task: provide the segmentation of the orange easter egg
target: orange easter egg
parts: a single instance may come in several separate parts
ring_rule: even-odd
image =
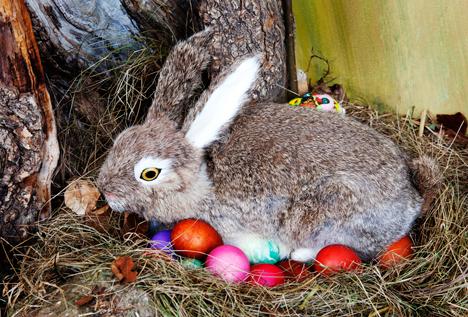
[[[411,240],[408,236],[404,236],[404,237],[397,241],[391,244],[383,254],[379,258],[379,263],[382,267],[387,268],[392,266],[403,261],[411,256],[412,252],[412,245],[413,245]]]
[[[203,258],[212,250],[216,247],[223,244],[222,238],[214,228],[210,224],[198,219],[186,219],[177,223],[172,230],[171,237],[173,248],[178,254],[187,257],[199,259]]]

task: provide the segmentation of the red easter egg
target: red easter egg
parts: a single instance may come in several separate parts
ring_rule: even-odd
[[[391,244],[386,250],[379,258],[379,263],[382,267],[387,268],[392,266],[403,261],[411,256],[412,252],[412,241],[408,236],[404,236],[404,237],[397,241]]]
[[[326,275],[329,275],[339,271],[350,271],[358,268],[361,263],[361,260],[357,254],[350,248],[344,245],[334,244],[335,245],[330,245],[320,250],[316,257],[314,267],[317,272],[321,272]]]
[[[285,283],[285,278],[284,273],[282,269],[272,264],[256,264],[251,267],[250,276],[249,281],[254,284],[268,287],[272,287]]]
[[[173,248],[177,253],[183,256],[193,258],[200,259],[204,257],[212,250],[216,247],[223,244],[222,238],[212,226],[202,220],[196,219],[186,219],[177,223],[172,230],[171,237]]]
[[[301,281],[305,279],[311,275],[311,273],[309,270],[307,265],[303,263],[297,261],[291,260],[283,260],[276,264],[284,271],[284,272],[287,278],[294,279],[298,281]]]

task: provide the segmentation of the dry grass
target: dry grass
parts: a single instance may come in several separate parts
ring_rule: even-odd
[[[142,38],[140,47],[128,55],[124,63],[113,63],[111,54],[83,71],[71,84],[68,90],[57,94],[55,98],[59,141],[61,148],[61,157],[55,180],[61,188],[65,181],[75,177],[91,174],[98,168],[103,156],[112,143],[112,139],[124,128],[142,121],[151,103],[158,73],[172,43],[158,42],[150,38]],[[61,90],[51,82],[50,86],[53,91]]]
[[[260,315],[291,316],[350,316],[355,315],[378,316],[466,316],[468,312],[468,237],[468,150],[428,130],[423,137],[417,137],[418,125],[410,119],[387,114],[381,115],[367,107],[349,104],[347,109],[350,114],[388,135],[413,156],[426,152],[436,158],[444,172],[445,180],[433,208],[416,226],[412,234],[416,247],[414,256],[409,262],[385,271],[374,264],[367,264],[362,272],[336,275],[328,278],[316,275],[301,283],[290,283],[272,290],[246,285],[228,285],[211,276],[203,270],[188,270],[175,261],[169,261],[164,257],[144,257],[147,241],[143,239],[123,239],[115,234],[101,233],[64,209],[57,216],[40,225],[35,246],[17,249],[20,265],[16,267],[10,283],[6,285],[4,292],[9,301],[10,312],[16,316],[30,316],[34,312],[65,312],[88,315],[120,316],[149,316],[256,316]],[[130,255],[138,264],[139,277],[135,284],[119,285],[112,276],[110,265],[114,258],[122,255]],[[97,286],[103,288],[90,305],[77,309],[73,302]]]

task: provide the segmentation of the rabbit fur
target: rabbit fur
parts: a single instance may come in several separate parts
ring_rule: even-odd
[[[413,183],[413,174],[421,184],[436,179],[438,171],[431,158],[421,158],[413,165],[407,157],[391,140],[369,127],[351,118],[304,108],[272,103],[247,104],[249,90],[256,82],[261,59],[257,56],[245,59],[226,72],[200,99],[205,107],[181,127],[162,112],[153,112],[143,124],[130,127],[118,136],[100,171],[97,184],[114,210],[135,212],[146,218],[168,223],[187,218],[197,218],[205,220],[216,228],[227,244],[242,245],[246,240],[261,239],[274,241],[279,245],[282,258],[289,256],[298,261],[311,261],[320,249],[327,245],[338,243],[352,247],[365,260],[369,260],[391,243],[406,234],[420,213],[424,199]],[[139,176],[143,169],[150,167],[160,168],[160,175],[153,181],[145,181]]]

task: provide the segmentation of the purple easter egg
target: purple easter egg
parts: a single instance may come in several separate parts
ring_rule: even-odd
[[[228,245],[221,245],[212,250],[208,256],[205,265],[208,270],[213,274],[220,277],[229,282],[239,283],[246,279],[250,270],[250,264],[248,259],[242,250],[234,246]]]
[[[163,230],[154,234],[151,239],[150,244],[150,248],[160,250],[162,250],[169,254],[173,254],[173,251],[171,239],[171,230]]]

